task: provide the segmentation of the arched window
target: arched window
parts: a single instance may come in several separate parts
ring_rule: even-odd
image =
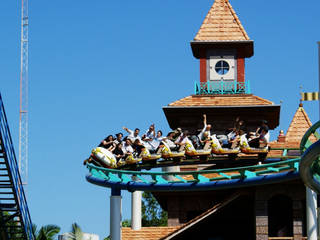
[[[268,233],[269,237],[292,237],[293,235],[293,211],[292,202],[291,198],[288,197],[284,195],[274,195],[268,202]]]

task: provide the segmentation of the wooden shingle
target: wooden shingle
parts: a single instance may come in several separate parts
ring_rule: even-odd
[[[168,235],[172,232],[179,228],[179,226],[175,226],[177,227],[143,227],[139,230],[133,230],[129,227],[123,227],[122,230],[122,239],[125,240],[157,240],[162,238]]]
[[[206,95],[192,95],[181,99],[176,101],[169,104],[169,106],[252,106],[267,105],[271,105],[274,103],[273,102],[251,94],[244,94],[242,95],[212,95],[214,96]]]
[[[210,9],[194,39],[196,41],[245,41],[250,39],[243,27],[240,21],[228,0],[215,0],[215,1]]]

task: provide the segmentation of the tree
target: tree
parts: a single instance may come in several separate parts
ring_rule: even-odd
[[[22,235],[21,230],[22,226],[20,229],[18,226],[17,222],[15,221],[16,219],[16,217],[5,211],[0,211],[0,239],[4,239],[7,238],[12,239],[17,238],[21,238]]]
[[[54,240],[56,235],[60,232],[60,227],[56,225],[46,225],[41,227],[40,230],[37,230],[37,227],[34,223],[32,227],[33,228],[33,232],[36,240]]]
[[[73,223],[71,228],[71,232],[69,233],[68,234],[68,238],[66,239],[71,240],[82,240],[83,238],[83,233],[80,227],[77,223]]]
[[[142,196],[143,196],[142,203],[142,226],[148,227],[149,226],[167,226],[167,224],[168,216],[166,211],[163,211],[159,204],[152,194],[151,192],[144,192]]]
[[[122,221],[122,227],[131,227],[131,220],[127,219],[126,219]]]

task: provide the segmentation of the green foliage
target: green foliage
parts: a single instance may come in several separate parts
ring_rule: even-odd
[[[36,240],[54,240],[56,235],[60,232],[60,227],[59,227],[56,225],[46,225],[40,228],[40,230],[37,230],[37,227],[34,223],[32,227],[33,228],[33,232]]]
[[[77,223],[73,223],[72,226],[71,231],[68,235],[68,240],[82,240],[83,238],[83,233],[80,227]]]
[[[151,192],[144,192],[142,196],[143,197],[142,202],[142,226],[146,227],[151,226],[167,226],[167,222],[168,218],[167,212],[162,210],[156,199],[154,197]]]
[[[18,225],[16,221],[15,223],[16,217],[14,217],[9,213],[0,211],[0,239],[5,238],[13,239],[16,238],[21,238],[22,234],[21,232],[21,228],[16,227]],[[2,221],[3,219],[5,222],[4,224]],[[16,226],[15,227],[11,227],[14,226]],[[10,225],[10,229],[9,227]]]
[[[122,227],[131,227],[131,220],[127,219],[126,219],[122,221]]]

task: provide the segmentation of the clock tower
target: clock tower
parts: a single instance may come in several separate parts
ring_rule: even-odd
[[[200,86],[198,86],[198,91],[202,93],[248,93],[249,89],[248,83],[245,82],[245,75],[244,71],[245,59],[253,55],[253,41],[249,38],[240,21],[233,9],[228,0],[216,0],[209,11],[193,41],[191,41],[191,45],[194,57],[200,60]]]
[[[197,134],[198,130],[202,128],[202,118],[203,114],[207,114],[207,121],[213,125],[213,131],[217,134],[225,134],[226,129],[233,127],[236,118],[242,119],[246,124],[246,131],[254,131],[262,120],[266,120],[270,129],[276,128],[279,124],[280,105],[277,105],[268,100],[252,94],[250,88],[249,80],[245,78],[245,59],[253,56],[254,48],[254,42],[249,37],[228,0],[215,0],[194,38],[191,42],[192,53],[195,58],[199,59],[200,65],[200,80],[196,81],[194,94],[180,99],[171,103],[163,108],[165,114],[171,129],[175,129],[179,127],[183,129],[188,129],[190,133]]]

